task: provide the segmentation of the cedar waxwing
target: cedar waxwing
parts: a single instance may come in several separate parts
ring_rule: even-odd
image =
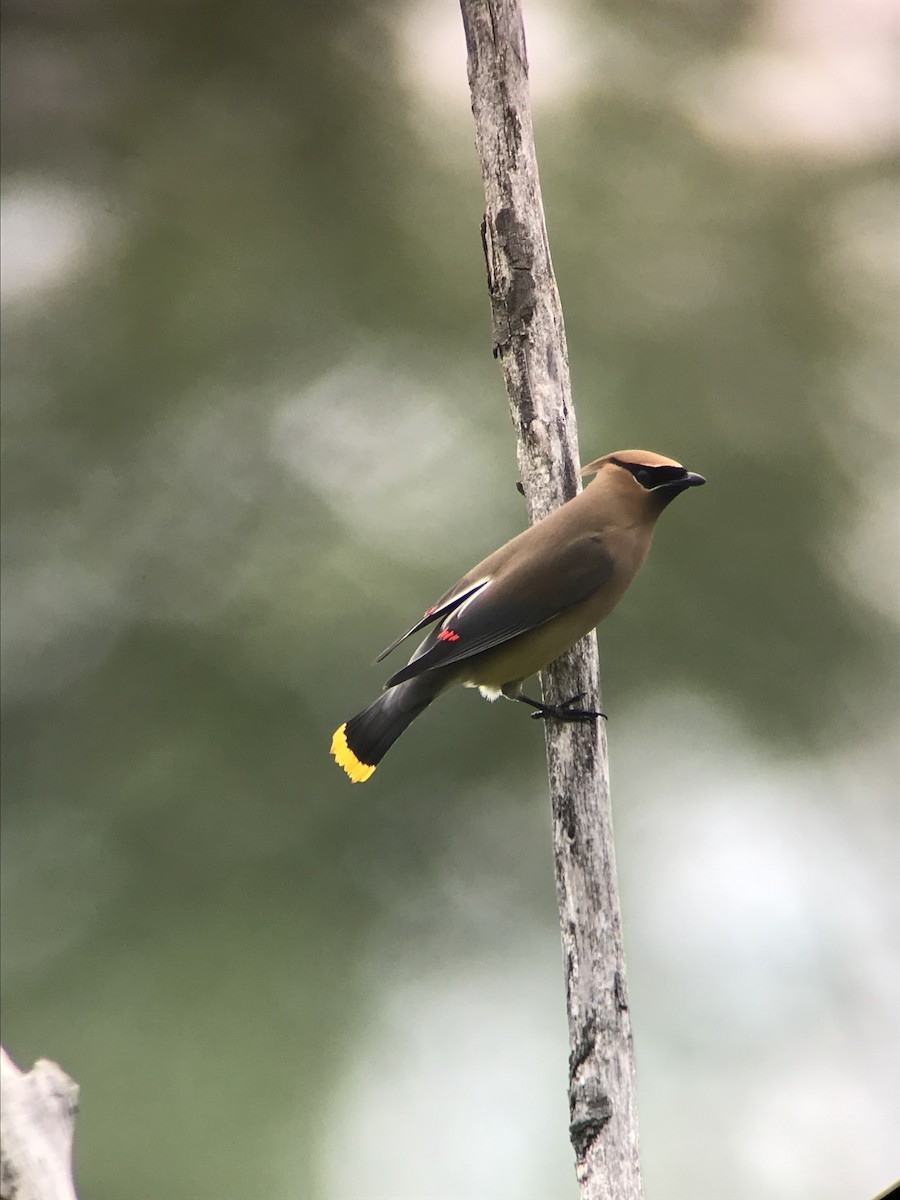
[[[659,513],[682,491],[706,481],[674,461],[650,452],[629,449],[601,457],[580,470],[582,474],[594,473],[594,480],[580,493],[480,562],[426,612],[422,618],[376,658],[379,663],[405,639],[433,623],[434,627],[403,668],[390,677],[377,700],[336,730],[330,752],[354,783],[368,779],[389,748],[413,720],[443,691],[456,684],[478,688],[489,701],[502,695],[535,708],[534,717],[592,721],[601,714],[572,707],[578,696],[553,707],[531,699],[521,692],[522,683],[567,650],[611,613],[646,557]]]

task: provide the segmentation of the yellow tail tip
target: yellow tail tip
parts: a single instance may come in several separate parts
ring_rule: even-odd
[[[342,767],[353,783],[362,782],[368,779],[376,769],[375,765],[368,764],[361,762],[349,747],[346,737],[346,723],[343,723],[334,733],[331,746],[331,752],[338,765]]]

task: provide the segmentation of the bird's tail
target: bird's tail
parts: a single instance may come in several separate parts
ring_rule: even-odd
[[[425,673],[385,690],[372,704],[338,728],[333,737],[330,752],[354,783],[367,780],[388,750],[414,719],[426,708],[442,689],[433,671]]]

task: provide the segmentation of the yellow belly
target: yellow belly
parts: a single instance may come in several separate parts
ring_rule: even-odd
[[[460,681],[468,685],[500,689],[536,674],[584,636],[609,614],[623,593],[629,582],[627,578],[620,586],[606,586],[600,597],[594,597],[531,631],[465,662],[462,666]]]

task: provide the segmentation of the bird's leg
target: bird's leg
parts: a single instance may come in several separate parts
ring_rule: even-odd
[[[601,717],[606,719],[606,714],[599,711],[572,708],[571,706],[582,698],[583,694],[574,695],[556,705],[548,705],[534,700],[520,693],[513,698],[535,709],[531,716],[536,720],[551,718],[566,722],[595,720]]]

